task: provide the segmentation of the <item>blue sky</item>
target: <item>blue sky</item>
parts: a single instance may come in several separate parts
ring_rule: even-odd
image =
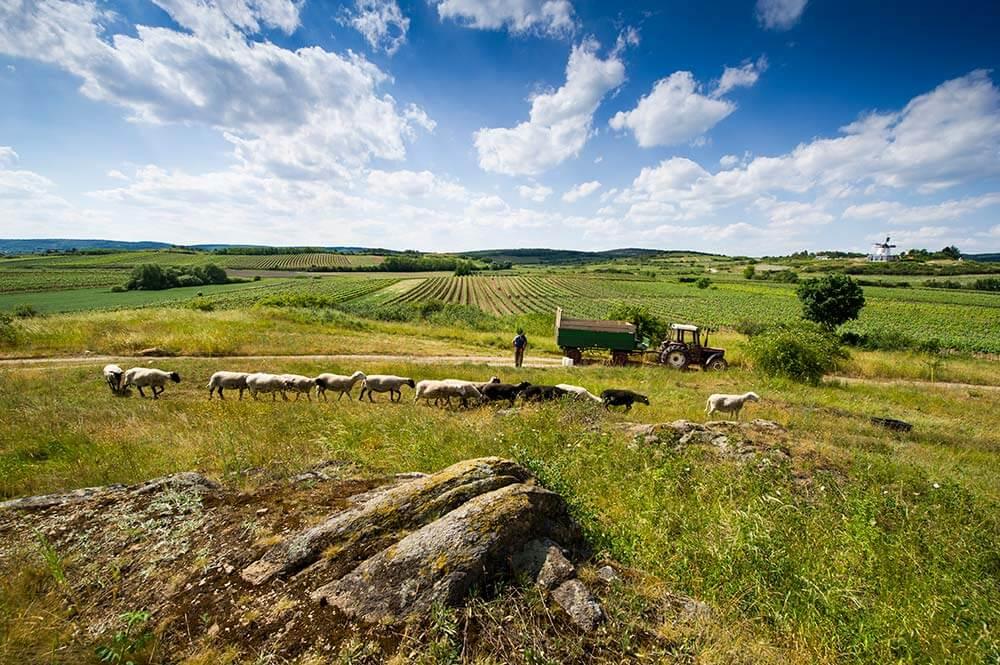
[[[808,249],[864,249],[889,234],[904,248],[957,245],[965,251],[1000,251],[1000,6],[995,3],[885,3],[807,0],[615,3],[575,0],[121,0],[0,0],[0,237],[99,237],[184,243],[341,244],[436,250],[538,246],[587,249],[639,246],[758,255]]]

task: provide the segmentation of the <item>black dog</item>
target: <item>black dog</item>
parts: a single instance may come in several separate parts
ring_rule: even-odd
[[[625,406],[627,411],[631,409],[633,404],[637,402],[649,405],[649,401],[647,396],[629,390],[617,389],[606,389],[601,394],[601,398],[606,408],[613,406]]]

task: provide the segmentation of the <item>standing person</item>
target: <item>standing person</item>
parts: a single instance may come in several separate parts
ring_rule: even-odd
[[[522,367],[524,353],[527,343],[527,338],[522,328],[517,330],[517,335],[513,340],[515,367]]]

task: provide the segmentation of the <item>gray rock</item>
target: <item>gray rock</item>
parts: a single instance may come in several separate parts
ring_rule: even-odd
[[[604,583],[610,584],[621,579],[617,571],[611,565],[606,565],[597,570],[597,577]]]
[[[686,598],[680,608],[680,615],[683,620],[691,622],[707,620],[712,618],[713,612],[711,607],[705,603],[692,598]]]
[[[137,352],[136,355],[142,357],[171,357],[176,355],[174,352],[168,351],[158,347],[152,347],[144,349]]]
[[[599,603],[593,596],[588,588],[579,579],[572,579],[561,584],[552,594],[553,598],[567,613],[575,625],[585,632],[593,631],[604,619],[604,613]]]
[[[0,510],[9,509],[39,510],[57,506],[83,502],[110,492],[124,489],[125,485],[112,485],[77,489],[62,493],[24,497],[9,500],[0,503]]]
[[[221,486],[217,483],[196,472],[187,471],[155,479],[142,484],[132,489],[132,493],[138,495],[159,491],[164,489],[187,490],[202,493],[218,490]]]
[[[333,606],[350,618],[373,623],[393,623],[426,615],[435,602],[454,607],[474,589],[482,589],[506,574],[508,552],[523,549],[526,543],[541,536],[573,537],[566,504],[558,495],[535,485],[513,483],[474,497],[440,518],[424,526],[367,559],[346,575],[315,590],[311,595],[313,600]]]
[[[575,576],[576,572],[575,567],[564,555],[559,545],[550,540],[531,540],[523,550],[512,557],[512,564],[516,573],[535,581],[537,585],[545,589],[551,589]]]

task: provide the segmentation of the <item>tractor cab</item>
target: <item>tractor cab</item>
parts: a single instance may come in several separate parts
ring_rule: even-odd
[[[723,370],[727,368],[728,364],[724,357],[725,350],[708,346],[709,338],[707,329],[703,338],[701,329],[697,326],[689,324],[671,324],[670,329],[671,335],[659,346],[659,362],[667,365],[676,369],[685,369],[694,364],[706,370]]]

